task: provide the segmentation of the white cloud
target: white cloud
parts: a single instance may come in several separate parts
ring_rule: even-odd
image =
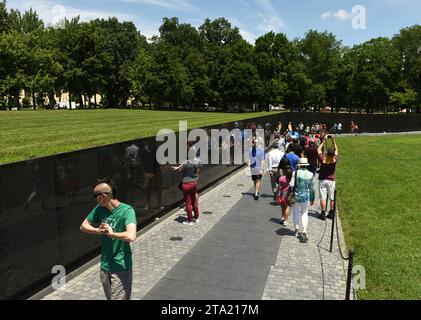
[[[184,11],[190,11],[196,8],[190,4],[187,0],[119,0],[125,2],[139,3],[143,3],[175,10]]]
[[[329,12],[324,12],[321,16],[322,19],[327,19],[331,17],[332,16],[331,11],[327,11]]]
[[[327,12],[322,13],[321,18],[325,20],[330,18],[334,18],[338,20],[343,21],[351,20],[354,16],[354,14],[347,11],[343,9],[341,9],[336,12],[327,11]]]
[[[82,10],[68,6],[65,6],[55,1],[49,0],[27,1],[29,0],[10,0],[6,3],[8,8],[18,9],[19,11],[23,12],[31,8],[37,12],[39,16],[44,22],[46,26],[54,25],[65,17],[69,19],[73,17],[80,16],[80,21],[88,21],[100,18],[116,17],[122,21],[132,21],[133,17],[129,15],[116,12],[112,12],[88,10]]]
[[[258,27],[259,30],[266,33],[271,31],[278,32],[282,29],[286,29],[286,25],[284,21],[277,12],[270,0],[254,0],[257,5],[261,11],[257,13],[261,20],[261,22]]]
[[[353,14],[343,9],[341,9],[335,13],[333,13],[333,17],[334,17],[340,20],[344,21],[349,20],[353,18]]]
[[[257,37],[256,36],[256,35],[248,31],[243,23],[239,20],[235,18],[229,17],[231,18],[227,18],[233,26],[238,27],[240,31],[240,33],[245,40],[251,44],[254,44]]]

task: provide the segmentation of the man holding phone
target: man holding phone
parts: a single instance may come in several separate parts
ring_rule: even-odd
[[[132,256],[130,242],[136,241],[136,227],[137,227],[135,210],[129,205],[119,202],[116,197],[116,189],[112,181],[107,178],[97,180],[94,186],[93,195],[98,204],[91,212],[83,222],[80,228],[82,232],[101,236],[102,250],[100,272],[100,277],[107,300],[130,300],[132,285]]]
[[[329,134],[320,145],[318,149],[318,157],[320,162],[319,179],[319,191],[320,199],[321,213],[319,217],[322,221],[326,219],[327,200],[328,197],[330,201],[330,209],[329,213],[327,217],[331,219],[333,218],[334,210],[334,196],[336,184],[335,179],[335,175],[336,165],[339,157],[338,152],[338,148],[334,136]],[[332,145],[327,148],[327,155],[324,151],[325,146],[330,139],[332,141]]]

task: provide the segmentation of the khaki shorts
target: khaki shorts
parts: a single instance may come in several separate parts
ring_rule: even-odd
[[[321,200],[326,200],[327,198],[327,196],[330,200],[334,200],[334,194],[336,185],[335,181],[327,180],[319,180],[319,196]]]
[[[107,300],[130,300],[131,295],[132,283],[132,270],[125,271],[121,272],[108,272],[100,269],[100,277]]]

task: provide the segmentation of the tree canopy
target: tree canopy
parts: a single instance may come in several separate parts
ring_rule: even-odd
[[[400,30],[393,38],[377,38],[352,47],[345,47],[332,33],[309,30],[302,39],[289,40],[284,33],[269,32],[257,38],[253,45],[243,39],[238,28],[222,17],[214,20],[207,19],[197,28],[179,21],[177,17],[163,18],[158,35],[147,40],[132,22],[121,22],[117,18],[99,19],[82,23],[79,18],[65,19],[55,26],[46,26],[35,11],[6,10],[5,1],[0,1],[0,108],[5,109],[15,107],[52,108],[60,94],[68,93],[71,101],[76,102],[79,108],[117,108],[136,107],[226,111],[255,110],[269,110],[272,104],[300,111],[341,110],[361,112],[421,111],[421,26],[417,25]],[[18,98],[23,89],[26,95],[24,103]],[[100,102],[96,100],[97,94],[101,97]]]

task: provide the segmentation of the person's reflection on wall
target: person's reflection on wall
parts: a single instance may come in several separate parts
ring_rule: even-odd
[[[164,209],[162,205],[162,178],[161,169],[159,164],[156,159],[156,149],[157,151],[156,141],[151,140],[149,141],[145,141],[145,145],[141,154],[141,160],[143,172],[143,184],[142,188],[146,191],[146,198],[147,202],[144,209],[147,210],[155,208]],[[152,206],[152,192],[154,189],[157,200],[157,207]]]
[[[68,204],[73,204],[76,202],[75,199],[75,194],[77,177],[76,172],[75,166],[70,162],[66,161],[63,166],[63,187]]]
[[[111,166],[112,160],[112,148],[108,146],[106,146],[98,149],[98,164],[99,176],[106,176],[108,177],[112,175],[112,164]]]
[[[47,210],[47,207],[45,201],[45,194],[47,186],[47,179],[43,173],[38,159],[28,160],[28,165],[30,169],[30,181],[32,185],[33,190],[28,197],[23,206],[25,210],[29,210],[30,204],[36,200],[40,200],[42,209]]]
[[[129,182],[133,188],[137,186],[138,180],[137,182],[138,177],[139,165],[139,152],[140,148],[135,144],[131,144],[126,148],[125,153],[125,160],[127,172],[127,177],[129,181]]]
[[[128,182],[126,173],[126,169],[124,164],[117,155],[114,155],[111,161],[112,174],[111,177],[112,180],[118,189],[119,191],[119,199],[124,202],[127,201],[127,196]]]

